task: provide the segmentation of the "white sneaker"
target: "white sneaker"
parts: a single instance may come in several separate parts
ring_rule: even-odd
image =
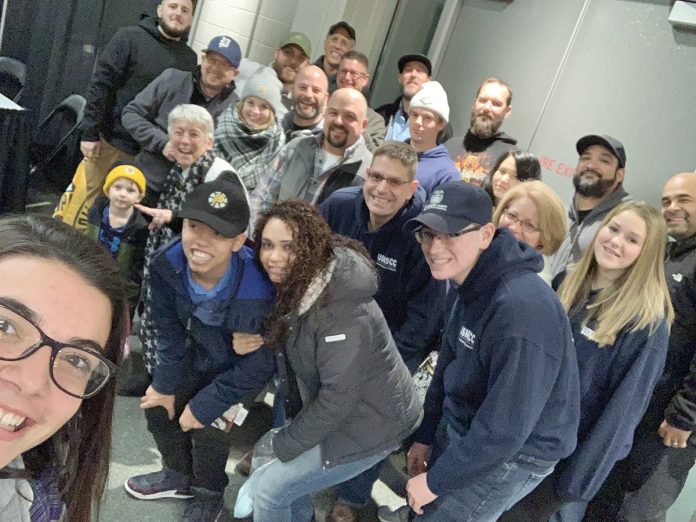
[[[409,507],[406,505],[400,507],[393,511],[386,506],[380,506],[378,509],[378,517],[381,522],[409,522]]]

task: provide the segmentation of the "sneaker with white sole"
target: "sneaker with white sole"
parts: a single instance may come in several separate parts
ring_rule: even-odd
[[[393,511],[387,506],[382,506],[378,508],[378,517],[381,522],[409,522],[410,518],[410,510],[408,506],[402,506]]]
[[[186,499],[193,498],[194,494],[191,488],[190,479],[188,476],[170,469],[165,468],[160,471],[147,474],[133,476],[126,481],[124,485],[125,490],[132,496],[138,499],[145,500],[152,500],[164,498],[171,498]]]

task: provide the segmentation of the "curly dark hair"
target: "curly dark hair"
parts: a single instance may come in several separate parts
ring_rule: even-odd
[[[354,250],[363,256],[370,265],[375,267],[365,247],[358,241],[333,233],[327,223],[315,208],[307,202],[295,198],[279,202],[275,202],[269,210],[259,216],[254,229],[254,247],[257,261],[260,265],[260,253],[263,231],[269,221],[274,218],[281,220],[291,231],[293,238],[292,250],[295,258],[288,270],[288,277],[276,286],[277,297],[273,310],[267,321],[266,341],[272,345],[278,345],[284,341],[287,327],[286,316],[297,309],[307,289],[316,276],[324,270],[334,257],[334,248],[343,246]]]

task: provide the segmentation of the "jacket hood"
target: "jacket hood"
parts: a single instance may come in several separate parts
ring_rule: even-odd
[[[468,130],[464,140],[464,145],[466,150],[477,150],[489,147],[491,143],[498,141],[513,145],[517,145],[517,140],[504,132],[499,132],[489,138],[481,138],[473,134]]]
[[[443,144],[440,144],[433,148],[423,152],[418,153],[419,160],[426,159],[445,158],[449,158],[449,152]]]
[[[478,298],[483,294],[490,294],[503,278],[508,279],[516,273],[529,272],[539,273],[543,268],[544,264],[543,258],[539,252],[526,243],[518,241],[509,230],[501,228],[497,230],[489,247],[483,251],[475,265],[459,289],[459,297],[463,302],[468,303]]]
[[[630,195],[624,190],[622,183],[617,186],[617,188],[600,200],[596,207],[591,210],[591,211],[585,219],[587,220],[598,214],[602,216],[615,207],[623,200],[631,199]],[[578,214],[575,203],[574,193],[571,197],[571,203],[569,206],[569,217],[572,222],[576,223],[579,221]]]
[[[320,297],[328,302],[341,299],[364,300],[371,298],[376,292],[378,287],[377,280],[377,274],[371,263],[360,254],[348,247],[334,247],[334,257],[326,269],[316,276],[305,292],[297,315],[301,315],[311,308]]]

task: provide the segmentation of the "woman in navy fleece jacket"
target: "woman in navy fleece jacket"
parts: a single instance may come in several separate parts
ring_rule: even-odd
[[[664,221],[657,210],[645,202],[629,202],[616,207],[604,220],[591,246],[560,286],[558,292],[562,303],[568,312],[575,342],[580,375],[581,414],[577,448],[571,456],[560,461],[552,475],[501,520],[560,520],[564,522],[582,520],[587,503],[597,492],[616,462],[626,456],[630,448],[634,430],[644,412],[664,365],[670,325],[673,313],[664,276],[664,240],[666,233]]]

